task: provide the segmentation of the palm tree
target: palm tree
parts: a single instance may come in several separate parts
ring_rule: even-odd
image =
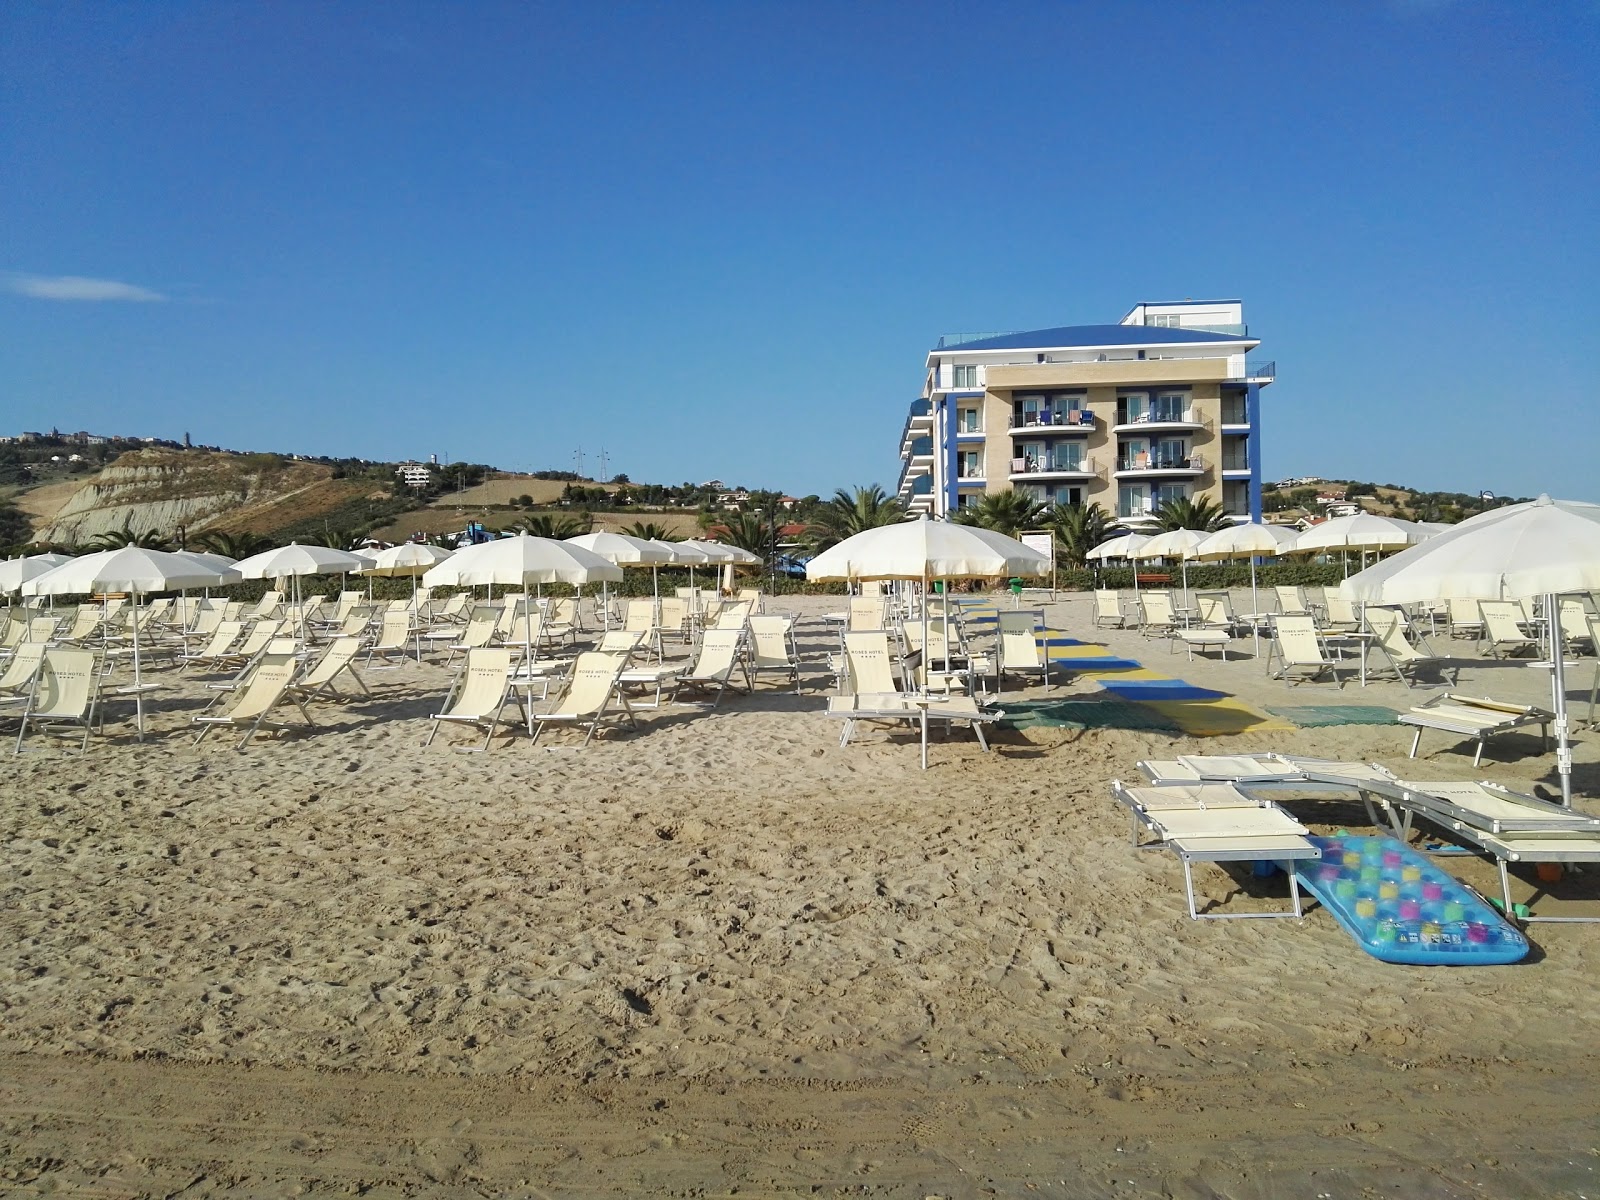
[[[1046,508],[1029,492],[1013,489],[1002,492],[986,495],[977,504],[960,509],[954,518],[957,523],[982,527],[1013,537],[1020,531],[1039,528],[1045,519]]]
[[[629,536],[647,540],[672,541],[679,540],[666,528],[653,522],[635,521],[621,531]]]
[[[1046,518],[1045,524],[1050,528],[1061,549],[1062,557],[1067,566],[1077,568],[1087,565],[1087,553],[1110,536],[1112,529],[1112,519],[1096,501],[1085,506],[1081,504],[1060,504],[1054,507]]]
[[[522,521],[517,528],[523,533],[539,537],[560,540],[587,533],[592,522],[575,517],[546,513],[531,516]]]
[[[734,515],[722,523],[723,536],[718,540],[766,558],[772,554],[776,528],[759,512],[742,512]]]
[[[199,535],[193,540],[202,549],[237,560],[241,560],[273,548],[277,545],[272,538],[250,532],[231,533],[212,529]]]
[[[874,484],[869,487],[856,487],[852,493],[838,488],[832,498],[817,509],[805,533],[805,539],[813,551],[820,551],[865,530],[895,524],[904,519],[906,510],[897,499],[889,497],[880,485]]]
[[[132,547],[166,551],[173,549],[173,543],[168,539],[153,531],[137,534],[133,533],[129,525],[120,530],[107,532],[92,539],[89,544],[92,550],[99,551]]]
[[[351,551],[361,548],[362,543],[366,540],[366,535],[347,529],[325,527],[322,532],[307,539],[307,543],[346,551]]]
[[[1182,497],[1164,502],[1156,512],[1155,518],[1161,530],[1187,529],[1214,531],[1227,527],[1230,522],[1219,504],[1207,497]]]

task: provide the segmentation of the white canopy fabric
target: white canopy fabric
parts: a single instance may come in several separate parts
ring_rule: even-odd
[[[295,577],[356,572],[368,565],[368,560],[356,554],[328,547],[293,543],[240,560],[234,567],[244,579],[259,579],[283,577]]]
[[[452,552],[441,547],[431,545],[407,542],[376,551],[370,564],[360,569],[359,573],[372,576],[387,577],[413,577],[422,575],[430,568],[449,558]]]
[[[1131,557],[1138,560],[1158,558],[1174,558],[1181,559],[1193,556],[1191,552],[1209,536],[1202,530],[1180,528],[1165,531],[1154,535],[1132,551]]]
[[[8,594],[19,590],[23,583],[71,560],[68,556],[52,553],[12,559],[0,563],[0,593]]]
[[[986,529],[930,520],[924,516],[919,519],[871,529],[858,533],[813,557],[805,567],[808,580],[954,579],[1044,575],[1050,571],[1050,558],[1013,539]]]
[[[460,549],[422,576],[424,586],[478,586],[490,584],[526,586],[557,582],[579,585],[591,582],[622,581],[623,573],[620,567],[593,552],[567,542],[528,535],[516,535]]]
[[[108,592],[129,592],[136,601],[140,595],[154,592],[213,586],[237,581],[240,577],[235,569],[208,566],[187,554],[128,546],[74,558],[22,584],[25,595],[90,594]],[[138,620],[132,621],[134,681],[133,687],[138,735],[143,738],[143,692]]]
[[[1130,532],[1103,542],[1089,550],[1085,556],[1087,560],[1104,562],[1111,559],[1124,558],[1132,558],[1134,552],[1149,540],[1149,536]]]
[[[1600,588],[1600,503],[1554,500],[1543,494],[1534,501],[1495,509],[1475,516],[1347,579],[1340,588],[1347,597],[1368,603],[1397,604],[1437,599],[1506,599],[1543,595],[1550,623],[1552,684],[1558,771],[1564,804],[1570,807],[1572,762],[1565,691],[1565,666],[1557,596]]]
[[[1247,523],[1230,526],[1210,534],[1189,553],[1188,557],[1201,561],[1222,561],[1236,558],[1279,555],[1290,552],[1299,535],[1292,528],[1256,523]]]
[[[673,563],[673,555],[669,545],[620,533],[601,531],[565,539],[567,543],[587,550],[619,566],[658,566]]]
[[[1428,536],[1427,532],[1411,522],[1369,513],[1361,513],[1350,516],[1335,518],[1309,528],[1296,537],[1294,552],[1317,552],[1329,550],[1378,550],[1395,549],[1419,543]]]

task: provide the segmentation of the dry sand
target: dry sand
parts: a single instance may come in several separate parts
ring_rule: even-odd
[[[194,749],[183,728],[204,699],[192,681],[163,692],[145,745],[116,720],[83,757],[50,750],[13,761],[1,797],[5,957],[0,976],[0,1183],[5,1194],[740,1194],[1318,1196],[1600,1195],[1595,926],[1535,924],[1531,959],[1511,968],[1403,968],[1371,960],[1320,910],[1299,921],[1191,922],[1183,911],[1181,870],[1169,854],[1135,852],[1106,784],[1145,757],[1276,749],[1405,765],[1414,776],[1554,783],[1535,734],[1494,742],[1481,770],[1443,734],[1427,737],[1420,766],[1398,727],[1352,726],[1199,739],[1140,731],[1045,729],[1003,734],[987,756],[965,734],[935,744],[924,774],[909,734],[870,732],[843,749],[822,710],[828,598],[785,598],[774,607],[802,613],[807,686],[798,698],[772,682],[711,712],[680,706],[640,714],[641,731],[575,750],[576,738],[503,740],[489,755],[456,754],[463,732],[420,746],[448,678],[435,664],[369,673],[373,697],[315,709],[320,729],[234,748],[221,735]],[[1090,631],[1084,598],[1051,605],[1052,622],[1180,677],[1260,705],[1414,703],[1400,685],[1286,687],[1251,661],[1192,660],[1130,633]],[[1460,642],[1462,691],[1539,702],[1549,676],[1479,659]],[[1202,895],[1230,906],[1282,906],[1283,883],[1206,867]],[[1578,735],[1579,806],[1600,809],[1600,738]],[[1296,810],[1318,825],[1363,822],[1358,806],[1314,802]],[[1493,873],[1474,859],[1444,863],[1486,889]],[[1581,908],[1600,898],[1591,873],[1574,884]],[[1056,694],[1097,695],[1083,680]]]

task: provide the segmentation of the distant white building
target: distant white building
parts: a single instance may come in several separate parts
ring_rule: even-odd
[[[407,462],[396,467],[395,472],[407,486],[415,488],[424,488],[430,486],[433,481],[433,474],[430,465],[413,462]]]

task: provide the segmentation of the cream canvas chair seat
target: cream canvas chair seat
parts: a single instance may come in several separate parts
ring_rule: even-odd
[[[1096,589],[1094,593],[1094,607],[1093,626],[1099,627],[1122,628],[1127,622],[1121,606],[1121,596],[1119,591],[1112,589]]]
[[[22,712],[15,753],[21,753],[30,724],[42,732],[56,734],[65,726],[76,725],[82,728],[84,736],[79,750],[86,750],[100,693],[100,672],[96,654],[92,651],[78,648],[54,647],[45,650]]]
[[[750,616],[752,605],[748,602],[734,600],[722,602],[716,613],[711,627],[726,630],[743,630]]]
[[[0,675],[0,705],[24,704],[48,647],[46,643],[22,643],[17,646]]]
[[[276,616],[284,598],[282,591],[268,590],[254,607],[247,615],[247,619],[254,620],[265,620]]]
[[[886,628],[885,601],[881,593],[876,595],[865,595],[853,596],[848,600],[847,632],[882,630]]]
[[[1288,871],[1291,903],[1290,912],[1199,912],[1192,875],[1194,862],[1289,862],[1320,857],[1320,851],[1309,841],[1307,828],[1274,804],[1247,795],[1232,784],[1223,783],[1129,788],[1115,779],[1112,784],[1113,796],[1131,812],[1134,842],[1135,847],[1169,849],[1182,863],[1189,916],[1194,919],[1298,918],[1303,915],[1298,884],[1292,869]],[[1156,841],[1140,843],[1140,830],[1153,832]]]
[[[594,648],[601,653],[616,654],[630,658],[646,645],[647,631],[619,629],[604,632]]]
[[[1483,622],[1477,601],[1464,598],[1451,598],[1447,601],[1450,636],[1458,638],[1469,637],[1475,640],[1480,639],[1483,633]]]
[[[866,631],[848,631],[845,635],[845,656],[842,687],[845,694],[871,694],[878,695],[899,693],[902,689],[895,679],[887,632],[880,630]]]
[[[1279,607],[1279,613],[1286,615],[1311,615],[1306,595],[1300,586],[1278,585],[1273,588]]]
[[[583,746],[587,746],[594,737],[602,722],[610,718],[637,728],[631,707],[619,689],[619,678],[627,663],[623,656],[590,651],[578,656],[563,690],[550,712],[530,714],[535,724],[533,736],[535,742],[547,725],[568,725],[576,729],[587,725]]]
[[[1326,600],[1323,619],[1320,625],[1321,630],[1331,632],[1354,632],[1360,628],[1360,621],[1354,602],[1329,591]]]
[[[760,588],[744,587],[739,589],[736,595],[736,599],[750,605],[750,612],[757,615],[765,614],[765,597]]]
[[[1273,621],[1273,637],[1268,656],[1268,669],[1277,678],[1282,678],[1292,684],[1316,679],[1325,674],[1330,675],[1337,686],[1343,686],[1338,674],[1339,664],[1326,655],[1318,638],[1313,619],[1308,615],[1277,615]],[[1273,671],[1274,660],[1279,666]]]
[[[1524,651],[1535,653],[1539,645],[1538,640],[1525,634],[1520,625],[1523,615],[1520,606],[1508,601],[1486,601],[1478,603],[1483,622],[1483,639],[1488,642],[1491,657],[1500,658],[1502,650],[1508,656]]]
[[[1424,669],[1440,670],[1444,660],[1421,651],[1412,644],[1404,629],[1401,617],[1393,608],[1370,606],[1363,611],[1367,627],[1373,633],[1375,644],[1396,675],[1408,688],[1412,687],[1418,672]]]
[[[686,690],[703,693],[714,693],[711,707],[717,707],[729,686],[738,690],[739,685],[734,680],[734,672],[743,670],[740,656],[744,637],[742,629],[713,628],[705,631],[693,667],[678,677],[671,699],[675,703],[679,703],[681,694]],[[744,690],[750,690],[751,682],[746,672]]]
[[[409,606],[388,609],[382,613],[378,631],[367,651],[365,668],[383,670],[398,668],[414,655],[420,663],[420,643]],[[373,668],[373,659],[382,656],[383,665]]]
[[[473,650],[487,647],[494,641],[503,611],[500,607],[488,604],[480,604],[473,607],[464,629],[449,629],[437,631],[424,635],[424,641],[450,641],[445,666],[449,665],[457,654],[469,654]]]
[[[503,723],[503,713],[509,697],[514,651],[505,647],[475,647],[467,650],[465,665],[446,699],[445,710],[429,718],[434,723],[423,746],[429,746],[444,723],[465,724],[486,729],[482,747],[470,748],[475,752],[487,752],[497,728]]]
[[[428,623],[433,626],[458,625],[464,623],[467,617],[468,606],[472,598],[468,592],[462,591],[454,594],[441,603],[432,603],[428,611]]]
[[[1047,691],[1051,687],[1049,659],[1039,640],[1039,634],[1032,614],[1020,612],[999,612],[998,617],[998,636],[996,658],[996,691],[1000,691],[1006,673],[1040,677]]]
[[[1170,636],[1179,624],[1174,608],[1172,594],[1167,590],[1142,591],[1139,596],[1140,612],[1139,631],[1147,636]]]
[[[1409,757],[1416,758],[1423,729],[1434,729],[1463,736],[1476,742],[1474,766],[1479,766],[1486,742],[1491,738],[1526,726],[1539,725],[1543,744],[1548,745],[1548,728],[1555,718],[1554,713],[1536,706],[1519,705],[1444,692],[1398,717],[1399,723],[1417,727]]]
[[[84,604],[79,606],[74,614],[72,622],[66,631],[60,634],[57,640],[66,643],[76,644],[85,642],[98,632],[102,621],[102,610],[98,605]]]
[[[231,660],[230,650],[243,634],[244,629],[243,622],[236,620],[223,620],[218,623],[207,644],[195,653],[181,656],[180,675],[192,665],[197,665],[203,668],[217,668]]]
[[[241,641],[223,652],[217,661],[209,665],[215,668],[245,665],[264,652],[268,644],[281,633],[284,624],[280,619],[257,620],[249,627]]]
[[[361,650],[361,639],[351,636],[340,636],[333,640],[315,666],[291,685],[291,692],[300,699],[333,698],[341,695],[335,682],[346,674],[363,694],[368,694],[369,690],[354,665],[354,660]]]
[[[762,671],[780,672],[791,680],[794,690],[798,691],[800,687],[799,657],[794,635],[794,623],[784,616],[752,614],[748,619],[750,639],[747,667],[753,688]]]
[[[197,746],[213,729],[224,726],[245,731],[236,748],[241,748],[263,728],[276,729],[292,728],[289,724],[271,719],[272,712],[285,701],[293,704],[299,711],[306,728],[316,727],[301,699],[291,694],[289,688],[299,668],[299,659],[292,650],[286,653],[265,653],[238,692],[231,708],[217,715],[200,714],[192,719],[202,727],[194,742]]]
[[[686,644],[691,640],[692,634],[690,624],[691,611],[689,598],[676,597],[664,597],[660,600],[658,621],[655,635],[660,652],[664,654],[664,642],[666,638],[674,638]]]

